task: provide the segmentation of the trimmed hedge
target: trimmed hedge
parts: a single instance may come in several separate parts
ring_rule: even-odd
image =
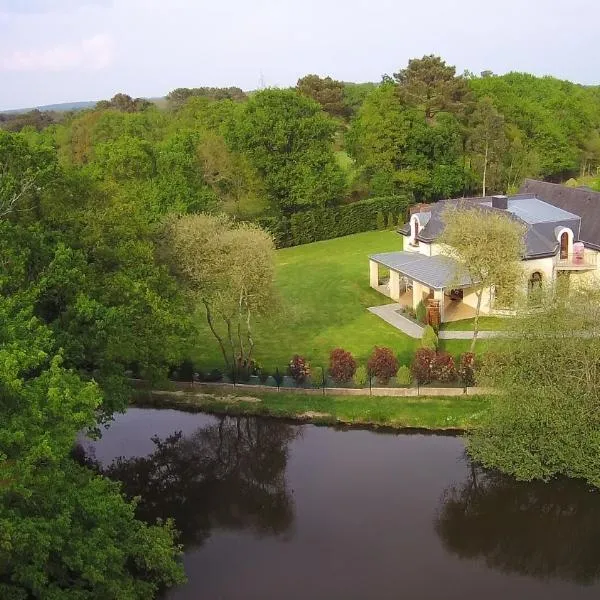
[[[257,223],[272,234],[278,248],[288,247],[374,230],[381,228],[381,214],[384,219],[383,223],[394,223],[404,220],[405,213],[412,200],[407,196],[390,196],[373,198],[333,207],[319,208],[293,214],[289,217],[263,217],[258,219]]]

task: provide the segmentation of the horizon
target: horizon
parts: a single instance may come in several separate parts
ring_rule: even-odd
[[[256,0],[250,6],[237,0],[225,0],[217,6],[191,5],[185,0],[172,0],[167,7],[158,0],[28,0],[26,4],[16,0],[0,0],[0,71],[4,84],[0,92],[0,111],[34,108],[51,104],[99,101],[122,91],[134,97],[157,98],[178,87],[219,87],[234,86],[249,90],[265,87],[293,87],[300,76],[312,73],[348,82],[379,81],[384,73],[391,74],[406,66],[408,59],[434,53],[456,68],[458,75],[466,70],[478,74],[488,69],[499,75],[514,71],[555,77],[584,85],[598,85],[600,55],[595,51],[596,25],[600,17],[600,6],[585,0],[576,0],[568,6],[563,0],[548,0],[541,9],[515,0],[507,0],[500,9],[480,5],[477,0],[464,0],[451,7],[443,0],[432,0],[425,16],[420,6],[404,6],[392,0],[350,0],[341,7],[332,0],[307,0],[302,3]]]

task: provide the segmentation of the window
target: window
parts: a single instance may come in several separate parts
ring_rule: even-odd
[[[569,247],[569,235],[567,231],[564,231],[560,237],[560,260],[567,260],[569,252],[568,253]]]

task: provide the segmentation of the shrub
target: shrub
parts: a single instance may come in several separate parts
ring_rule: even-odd
[[[386,227],[388,229],[394,229],[396,225],[396,220],[393,215],[390,211],[387,216]]]
[[[223,378],[223,374],[221,370],[217,369],[213,369],[207,373],[204,377],[204,381],[209,382],[217,382],[222,380]]]
[[[382,230],[380,229],[385,229],[386,223],[384,214],[380,209],[377,213],[376,221],[376,225],[377,229]]]
[[[324,372],[322,367],[314,367],[311,372],[311,381],[315,387],[322,387],[324,383]]]
[[[382,384],[386,384],[389,382],[390,378],[396,375],[398,368],[398,363],[396,358],[391,349],[383,347],[375,347],[367,364],[368,371],[377,378],[378,383]]]
[[[471,387],[475,385],[475,354],[471,352],[465,352],[460,357],[457,372],[459,378],[464,387]]]
[[[410,369],[406,365],[402,365],[398,370],[396,377],[396,379],[399,385],[407,386],[412,384],[412,375]]]
[[[411,367],[411,371],[414,379],[419,385],[430,383],[432,379],[432,370],[436,355],[435,351],[427,348],[421,348],[416,351]]]
[[[273,375],[274,380],[278,388],[280,387],[283,381],[283,376],[279,369],[280,368],[276,368],[275,372]]]
[[[356,370],[356,362],[351,353],[340,348],[336,348],[330,352],[329,372],[336,383],[340,384],[351,380]]]
[[[310,366],[304,357],[295,354],[290,361],[288,369],[290,375],[294,380],[297,385],[303,384],[310,375]]]
[[[417,306],[416,309],[415,314],[417,321],[423,324],[427,324],[427,309],[424,302],[420,301]]]
[[[432,370],[432,379],[444,383],[452,382],[456,380],[457,376],[454,360],[452,356],[447,352],[441,351],[436,354]]]
[[[364,365],[360,365],[356,370],[353,379],[354,384],[358,387],[364,387],[367,383],[369,378],[367,369]]]
[[[438,337],[434,329],[431,325],[428,325],[424,328],[421,340],[421,347],[433,350],[437,350],[438,346]]]

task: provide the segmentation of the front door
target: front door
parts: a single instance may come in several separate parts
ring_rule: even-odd
[[[561,235],[560,240],[560,259],[563,260],[567,260],[568,258],[568,236],[567,232],[563,232]]]

